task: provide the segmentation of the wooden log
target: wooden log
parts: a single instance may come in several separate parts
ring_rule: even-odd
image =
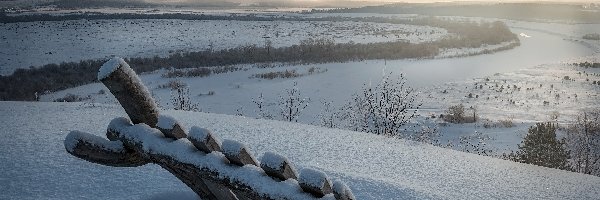
[[[64,143],[67,152],[77,157],[91,162],[108,166],[121,167],[135,167],[147,164],[148,162],[142,155],[133,150],[124,147],[122,141],[110,141],[95,135],[78,131],[72,131],[67,136]]]
[[[286,157],[280,155],[275,153],[270,152],[266,152],[261,158],[260,167],[264,170],[267,175],[277,178],[280,180],[297,179],[298,175],[295,169]]]
[[[174,175],[194,191],[203,199],[286,199],[290,198],[311,199],[309,194],[299,192],[297,188],[288,184],[278,185],[274,181],[272,185],[284,192],[277,192],[274,197],[269,193],[260,193],[254,187],[260,188],[270,184],[271,179],[266,177],[260,172],[247,167],[234,169],[225,162],[242,166],[248,164],[258,166],[258,163],[247,147],[238,142],[230,140],[223,141],[222,148],[218,148],[218,140],[211,134],[203,140],[198,137],[196,142],[205,146],[200,148],[195,144],[196,148],[207,152],[222,149],[223,155],[219,153],[202,155],[190,154],[188,142],[180,140],[165,140],[163,136],[175,138],[184,138],[185,134],[173,134],[174,126],[169,130],[157,130],[158,116],[158,108],[147,89],[123,59],[113,58],[102,66],[98,75],[98,79],[103,82],[123,107],[131,120],[123,118],[112,120],[106,133],[108,140],[95,136],[78,132],[69,135],[65,141],[65,147],[70,154],[88,161],[109,166],[138,166],[148,163],[157,164]],[[320,197],[331,192],[331,184],[324,174],[315,179],[311,178],[311,173],[300,173],[299,185],[302,189]],[[198,162],[194,156],[205,156],[209,164],[203,167],[206,163]],[[250,180],[246,174],[239,176],[239,170],[250,170],[241,172],[252,174]],[[222,172],[232,172],[231,177],[226,176]],[[253,184],[257,180],[262,180],[262,184]],[[143,124],[133,126],[132,121],[136,124]],[[182,133],[183,128],[179,125]],[[209,142],[212,137],[213,143]]]
[[[227,140],[227,139],[223,141],[222,146],[223,153],[228,160],[233,164],[240,165],[238,166],[243,166],[247,164],[258,166],[258,162],[245,145],[236,141],[232,140]]]
[[[160,114],[158,118],[157,127],[165,136],[165,137],[169,138],[178,139],[187,137],[183,127],[177,120],[170,116],[166,115]]]
[[[212,181],[206,179],[202,179],[203,181],[214,195],[215,195],[217,199],[222,200],[238,200],[238,197],[230,190],[219,183],[216,183]]]
[[[301,169],[300,175],[298,181],[301,188],[306,192],[310,193],[319,198],[324,196],[324,195],[332,193],[331,182],[324,172],[318,170],[307,168]]]
[[[151,96],[147,88],[144,86],[139,78],[126,62],[122,58],[115,57],[104,64],[100,69],[98,75],[98,80],[100,81],[106,86],[119,102],[126,112],[131,120],[134,124],[143,123],[155,128],[158,121],[158,116],[159,110],[154,100]]]
[[[206,129],[195,126],[193,126],[190,130],[188,137],[187,137],[190,141],[197,149],[206,153],[209,153],[213,151],[221,151],[221,141],[210,131]]]
[[[123,142],[124,146],[131,146],[136,152],[143,152],[144,157],[172,173],[194,191],[199,194],[202,199],[219,199],[229,196],[223,187],[228,188],[237,199],[312,199],[310,195],[297,190],[297,187],[291,186],[287,183],[279,183],[267,177],[261,172],[257,170],[228,165],[229,161],[221,153],[205,154],[195,154],[189,151],[191,146],[188,142],[166,140],[160,134],[159,130],[151,128],[144,124],[133,125],[127,123],[127,118],[117,118],[110,122],[110,129],[114,133],[114,137]],[[255,187],[263,187],[270,184],[274,184],[271,187],[276,189],[275,196],[270,193],[260,193]],[[204,160],[208,166],[213,166],[219,169],[202,166],[197,160]],[[208,195],[202,192],[205,189],[212,192]],[[233,176],[228,176],[225,172],[229,172]],[[241,175],[240,172],[247,172],[248,174]],[[201,157],[196,160],[196,156]]]

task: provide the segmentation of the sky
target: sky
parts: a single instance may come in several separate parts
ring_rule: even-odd
[[[241,5],[252,6],[262,2],[263,5],[293,7],[299,6],[302,7],[306,6],[329,7],[358,7],[372,5],[379,5],[402,2],[415,3],[451,2],[490,2],[488,3],[497,2],[561,2],[598,3],[598,0],[546,0],[542,1],[532,0],[141,0],[148,2],[171,4],[185,4],[189,3],[200,4],[206,3],[211,4],[219,4],[222,2],[237,3],[241,3]],[[41,3],[50,2],[55,0],[0,0],[0,7],[20,5],[35,5]],[[124,1],[136,1],[134,0],[121,0]]]
[[[152,2],[161,2],[165,3],[170,2],[174,3],[183,2],[223,2],[223,1],[240,3],[248,5],[255,3],[266,2],[284,5],[304,4],[321,5],[329,5],[338,6],[338,5],[342,7],[347,6],[353,7],[359,5],[379,5],[391,3],[407,2],[410,3],[423,3],[446,2],[513,2],[568,2],[591,3],[595,3],[599,0],[546,0],[542,1],[534,0],[145,0]]]

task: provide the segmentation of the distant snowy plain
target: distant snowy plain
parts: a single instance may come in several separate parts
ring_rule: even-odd
[[[411,25],[346,21],[342,22],[316,21],[258,21],[204,20],[71,20],[69,21],[34,22],[0,24],[0,56],[0,74],[5,75],[11,74],[14,69],[56,63],[78,61],[88,59],[99,59],[113,56],[128,57],[141,57],[164,56],[180,51],[199,51],[211,49],[216,50],[232,48],[244,45],[253,45],[264,46],[268,40],[275,47],[298,45],[302,40],[309,39],[328,38],[333,39],[337,43],[347,43],[351,41],[357,43],[364,43],[398,41],[408,41],[414,43],[418,43],[436,40],[447,35],[447,31],[441,28]]]

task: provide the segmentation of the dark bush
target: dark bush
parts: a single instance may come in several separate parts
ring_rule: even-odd
[[[53,100],[53,102],[78,102],[90,99],[92,98],[89,96],[85,97],[81,97],[77,95],[68,93],[64,97]]]

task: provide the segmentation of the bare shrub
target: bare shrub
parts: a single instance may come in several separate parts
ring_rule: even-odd
[[[471,135],[461,136],[459,138],[459,143],[457,147],[459,149],[456,149],[464,152],[471,153],[472,153],[485,156],[492,156],[493,150],[488,146],[486,141],[492,139],[488,136],[480,132],[476,132],[476,133]]]
[[[336,127],[335,118],[336,120],[336,114],[335,109],[332,104],[334,102],[328,101],[323,101],[321,102],[323,106],[321,111],[319,115],[320,123],[321,126],[329,128],[333,128]]]
[[[303,76],[295,70],[286,70],[284,71],[280,71],[263,73],[255,74],[251,77],[256,78],[267,79],[284,78],[293,78]]]
[[[199,96],[211,96],[215,94],[215,92],[211,90],[211,91],[206,92],[208,93],[201,93],[197,95]]]
[[[65,97],[54,99],[53,102],[78,102],[91,99],[91,96],[84,97],[80,97],[80,96],[73,94],[69,93],[64,96]]]
[[[171,90],[171,103],[173,104],[173,108],[174,110],[178,110],[191,111],[200,112],[201,110],[198,104],[191,101],[189,92],[189,88],[185,87],[180,87],[175,89]]]
[[[185,76],[185,72],[181,70],[173,69],[169,71],[164,74],[161,75],[162,77],[167,78],[178,78],[183,77]]]
[[[263,96],[263,93],[261,93],[255,100],[253,97],[252,102],[257,106],[258,110],[256,112],[259,118],[269,119],[273,119],[273,117],[269,112],[267,108],[268,104],[265,100]]]
[[[471,113],[467,113],[467,109],[465,109],[464,105],[460,104],[458,105],[454,105],[449,107],[446,111],[442,118],[444,120],[451,123],[473,123],[477,121],[478,116],[475,108],[472,107],[468,109],[473,111]]]
[[[512,116],[511,118],[510,116],[509,118],[501,120],[499,120],[499,124],[503,127],[506,128],[510,128],[515,126],[513,120]]]
[[[163,73],[162,77],[167,78],[193,77],[204,77],[209,76],[213,74],[218,74],[231,72],[240,70],[241,68],[240,67],[230,66],[222,66],[218,67],[214,66],[216,67],[201,67],[189,69],[172,69],[164,74]]]
[[[188,72],[184,75],[187,77],[203,77],[211,75],[212,72],[209,68],[203,67],[199,68],[195,68],[187,71]]]
[[[598,176],[600,176],[600,110],[584,111],[578,116],[574,123],[567,128],[567,133],[565,138],[567,149],[569,150],[570,160],[571,169],[576,172]]]
[[[168,88],[172,90],[175,90],[186,86],[186,84],[178,80],[170,80],[170,81],[164,84],[158,86],[159,89],[164,89]]]

